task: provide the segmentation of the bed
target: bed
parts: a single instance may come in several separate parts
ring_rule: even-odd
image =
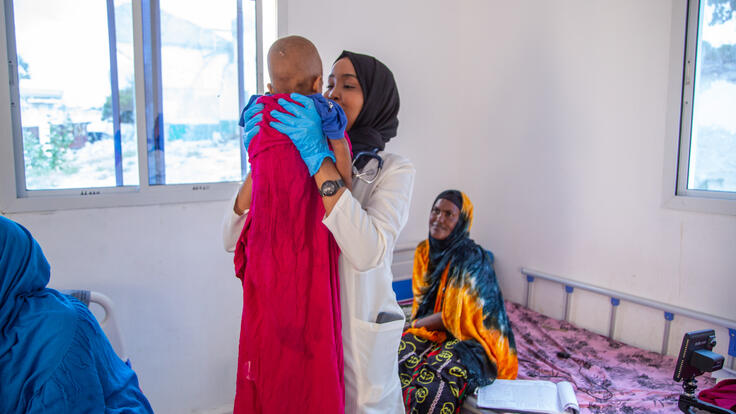
[[[506,307],[514,330],[519,358],[519,379],[541,379],[555,382],[567,381],[572,383],[582,411],[594,413],[622,413],[677,412],[677,400],[682,390],[682,385],[671,380],[676,360],[672,357],[634,347],[575,326],[570,323],[548,317],[516,303],[507,302]],[[712,378],[703,376],[698,379],[700,389],[711,387],[716,382]]]
[[[682,384],[674,382],[672,378],[676,359],[666,355],[668,350],[669,326],[675,312],[702,320],[708,316],[670,306],[665,309],[665,323],[663,349],[660,353],[645,350],[614,340],[617,307],[621,300],[633,301],[642,299],[610,291],[601,293],[597,288],[558,278],[556,282],[563,285],[568,295],[565,302],[565,319],[569,314],[569,301],[575,287],[611,296],[609,336],[601,335],[575,326],[567,321],[551,318],[520,304],[507,301],[506,306],[514,333],[519,357],[519,379],[549,380],[553,382],[566,381],[572,383],[582,412],[591,413],[678,413],[677,401],[682,391]],[[411,312],[411,279],[402,278],[394,283],[397,297],[407,313]],[[477,408],[474,396],[469,396],[461,412],[466,413],[483,414],[493,412]],[[526,276],[528,284],[527,304],[531,295],[532,283],[535,277],[549,278],[543,273],[523,269],[522,274]],[[698,377],[698,391],[715,385],[715,379],[706,374]],[[733,334],[736,322],[711,317],[707,322],[716,322],[718,326],[727,328]],[[727,366],[733,366],[733,356],[729,351]],[[653,303],[655,308],[664,304]]]
[[[519,379],[547,380],[553,382],[568,381],[573,385],[582,412],[595,413],[678,413],[677,400],[682,390],[682,385],[671,380],[676,360],[672,357],[634,347],[578,327],[566,321],[554,319],[516,303],[506,301],[506,306],[515,336],[519,361]],[[463,413],[485,414],[493,411],[478,409],[473,396],[469,396],[463,408]],[[714,386],[715,379],[705,376],[698,377],[698,389]],[[411,304],[403,301],[405,311],[410,312]]]
[[[94,305],[98,305],[103,313],[101,317],[96,309],[90,309],[98,320],[99,324],[118,356],[127,364],[131,366],[130,360],[125,352],[120,331],[118,327],[113,308],[113,303],[109,297],[99,292],[87,290],[75,290],[63,289],[58,291],[75,298],[90,308]]]

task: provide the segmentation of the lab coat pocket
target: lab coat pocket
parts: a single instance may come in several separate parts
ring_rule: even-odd
[[[358,378],[359,400],[360,404],[368,404],[380,401],[384,398],[386,393],[392,391],[394,387],[399,386],[398,373],[398,349],[404,323],[404,319],[378,324],[353,318],[353,323],[355,331],[355,345],[361,373]]]

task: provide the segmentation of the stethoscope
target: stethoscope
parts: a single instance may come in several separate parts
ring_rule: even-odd
[[[352,169],[353,177],[369,184],[374,182],[377,178],[383,166],[383,159],[378,153],[378,148],[374,148],[373,150],[360,152],[353,158]],[[363,164],[362,168],[358,169],[359,160]]]

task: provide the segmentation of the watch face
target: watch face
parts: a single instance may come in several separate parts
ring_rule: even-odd
[[[337,187],[337,183],[334,181],[325,181],[322,185],[321,187],[321,191],[323,195],[328,196],[334,195],[338,188]]]
[[[330,180],[323,182],[320,188],[320,194],[323,196],[331,196],[337,193],[338,190],[345,185],[342,179],[337,180]]]

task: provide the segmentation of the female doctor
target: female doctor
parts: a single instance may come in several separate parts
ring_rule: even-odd
[[[392,72],[381,62],[370,56],[344,51],[333,65],[324,96],[339,103],[346,113],[348,134],[352,142],[353,158],[353,190],[345,188],[333,160],[321,155],[329,152],[320,119],[311,100],[295,94],[291,97],[304,107],[284,101],[280,102],[283,108],[295,116],[274,111],[272,115],[279,121],[271,123],[272,127],[291,138],[314,177],[316,186],[322,196],[326,213],[323,222],[332,234],[340,247],[339,267],[346,396],[346,413],[404,413],[396,356],[405,319],[393,292],[391,267],[396,239],[407,221],[415,173],[414,167],[406,158],[384,151],[385,144],[396,135],[398,125],[399,95]],[[233,252],[250,206],[252,185],[249,176],[236,194],[232,210],[228,210],[222,227],[225,249]],[[264,108],[253,105],[244,114],[246,140],[257,133],[261,115],[252,116]]]

